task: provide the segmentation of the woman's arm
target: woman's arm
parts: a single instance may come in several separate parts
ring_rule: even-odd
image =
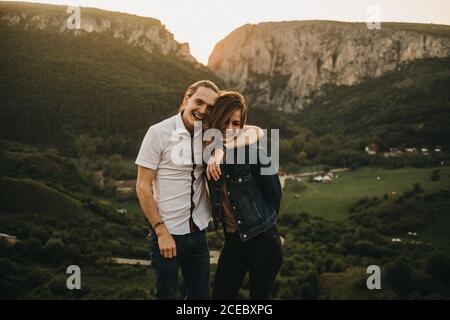
[[[225,154],[225,150],[238,147],[242,147],[253,144],[260,140],[264,135],[264,131],[260,127],[251,125],[244,125],[243,129],[239,130],[237,136],[231,133],[227,135],[227,139],[224,143],[225,149],[219,148],[214,149],[213,155],[210,158],[208,162],[206,172],[208,180],[212,180],[216,181],[220,178],[221,172],[220,168],[220,164],[222,161]]]
[[[244,125],[243,129],[239,130],[237,135],[230,135],[230,139],[225,142],[225,148],[241,147],[255,143],[261,139],[264,135],[264,131],[260,127],[251,125]]]
[[[275,210],[278,215],[282,196],[282,190],[280,181],[276,170],[273,164],[271,158],[267,154],[265,149],[260,147],[258,150],[258,159],[257,164],[251,165],[251,170],[253,175],[258,182],[266,200]],[[263,168],[266,169],[264,173]]]

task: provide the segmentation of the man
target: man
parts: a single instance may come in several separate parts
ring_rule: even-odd
[[[144,139],[135,163],[138,165],[137,194],[142,208],[152,227],[150,252],[152,263],[155,269],[157,299],[175,299],[178,285],[178,270],[180,266],[186,289],[186,295],[188,299],[209,299],[209,284],[210,262],[205,229],[210,221],[210,209],[203,183],[203,166],[194,162],[188,163],[181,163],[173,158],[174,150],[180,147],[180,141],[194,140],[194,122],[203,120],[208,108],[212,107],[219,95],[219,90],[213,82],[206,80],[202,80],[193,84],[188,88],[178,114],[150,127]],[[194,148],[190,149],[193,158]]]

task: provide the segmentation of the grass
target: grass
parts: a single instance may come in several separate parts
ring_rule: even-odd
[[[430,177],[432,173],[436,168],[405,168],[393,170],[386,170],[378,168],[364,168],[356,170],[352,172],[340,173],[330,184],[314,183],[310,182],[306,179],[301,182],[306,187],[300,192],[285,191],[281,206],[281,213],[286,212],[306,212],[313,215],[324,217],[331,220],[340,220],[345,219],[348,215],[348,210],[351,204],[364,197],[383,197],[383,195],[395,191],[400,193],[411,188],[414,183],[420,183],[422,188],[427,191],[439,190],[442,187],[449,184],[450,167],[440,167],[441,171],[441,178],[435,182],[431,181]],[[382,178],[377,181],[377,177]]]
[[[429,35],[440,36],[450,36],[450,26],[446,25],[436,24],[429,24],[411,23],[391,22],[387,22],[382,24],[383,28],[387,27],[387,28],[395,30],[400,30],[411,31],[425,34]]]
[[[101,297],[101,299],[105,299],[104,294],[109,295],[106,299],[110,298],[117,299],[130,299],[131,297],[121,295],[117,295],[118,292],[130,290],[142,290],[145,294],[141,293],[139,298],[150,298],[154,296],[154,273],[153,268],[149,267],[139,266],[111,265],[97,269],[94,265],[88,265],[83,268],[83,280],[84,288],[88,290],[89,294],[88,299]],[[114,281],[111,281],[111,277],[114,277]]]
[[[69,215],[75,216],[80,215],[84,212],[81,202],[76,199],[47,186],[32,179],[18,179],[3,177],[0,181],[0,189],[2,196],[0,196],[1,202],[1,209],[10,210],[14,212],[35,212],[41,215],[46,215],[60,218]]]
[[[307,212],[310,214],[324,217],[333,220],[341,220],[347,218],[349,206],[363,197],[383,197],[383,195],[392,191],[401,192],[411,188],[414,183],[420,183],[422,188],[427,191],[439,190],[442,186],[450,184],[450,167],[428,168],[406,168],[391,170],[386,170],[379,168],[373,168],[367,167],[350,172],[339,173],[337,179],[335,178],[332,183],[328,184],[316,183],[309,182],[307,177],[301,183],[302,191],[298,192],[284,191],[281,207],[281,212]],[[125,208],[132,217],[145,220],[145,217],[137,199],[133,200],[121,201],[110,198],[108,199],[116,208]],[[435,182],[431,181],[430,176],[434,169],[441,169],[440,179]],[[316,165],[315,169],[320,170],[322,167]],[[439,231],[440,225],[436,225],[436,230]],[[298,199],[294,198],[298,194]],[[381,179],[377,180],[378,175]]]

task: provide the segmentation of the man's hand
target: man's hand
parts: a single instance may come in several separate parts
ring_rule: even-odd
[[[166,226],[160,225],[158,229],[162,229],[160,230],[156,231],[157,235],[159,248],[160,250],[160,254],[166,258],[172,258],[176,256],[176,245],[175,241],[172,236],[165,227]]]

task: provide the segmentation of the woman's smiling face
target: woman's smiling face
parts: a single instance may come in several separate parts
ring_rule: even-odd
[[[236,109],[231,115],[229,119],[225,122],[225,126],[222,129],[222,133],[225,140],[229,140],[227,139],[226,138],[226,134],[232,134],[232,136],[236,136],[236,135],[242,127],[241,120],[241,109]]]

